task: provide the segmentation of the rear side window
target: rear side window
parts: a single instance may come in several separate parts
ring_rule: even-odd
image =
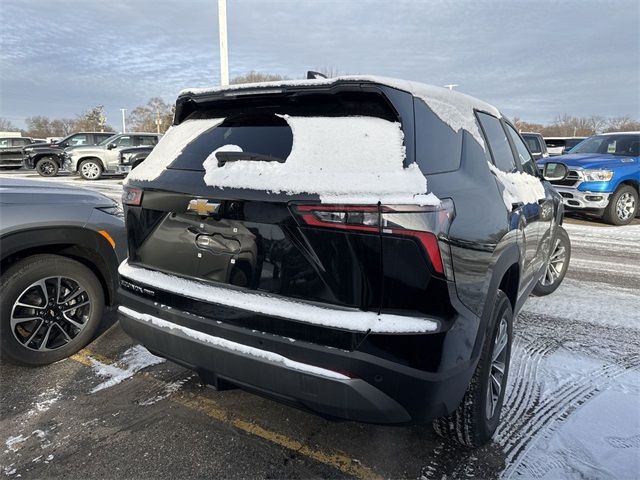
[[[3,139],[0,139],[0,148],[6,148],[10,146],[10,142],[11,140],[7,138]]]
[[[21,138],[23,139],[14,139],[13,142],[13,146],[24,146],[30,144],[30,141],[27,139],[25,138]]]
[[[123,136],[116,140],[116,145],[120,147],[125,146],[133,146],[133,141],[132,137],[128,136]]]
[[[495,166],[499,169],[505,172],[516,172],[517,169],[511,148],[505,132],[500,122],[496,117],[480,112],[477,115],[483,130],[490,149]]]
[[[456,170],[460,167],[462,145],[463,129],[455,132],[436,115],[426,104],[422,99],[414,98],[416,161],[424,174],[433,174]]]
[[[111,137],[112,135],[110,132],[109,134],[99,135],[101,134],[95,135],[95,140],[96,144],[98,144]]]
[[[67,143],[70,145],[75,146],[86,145],[89,143],[88,140],[87,135],[81,134],[83,135],[76,135],[69,139]]]
[[[142,136],[137,138],[137,143],[138,145],[147,146],[153,146],[157,144],[157,137],[151,136]]]
[[[524,171],[534,176],[537,176],[535,163],[532,157],[525,144],[520,137],[516,131],[511,126],[507,124],[507,129],[516,148],[519,159]]]

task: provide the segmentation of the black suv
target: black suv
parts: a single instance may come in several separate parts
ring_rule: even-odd
[[[24,147],[33,143],[33,140],[29,137],[2,137],[0,140],[0,168],[5,169],[19,169],[22,165],[22,152]]]
[[[41,176],[55,176],[60,168],[62,168],[64,160],[63,155],[65,149],[86,146],[97,145],[115,134],[112,132],[78,132],[69,135],[56,142],[46,143],[35,143],[23,148],[23,163],[25,168],[31,169],[35,168]]]
[[[561,282],[568,264],[568,238],[561,226],[563,210],[560,196],[539,176],[531,155],[515,129],[494,107],[459,93],[415,83],[374,77],[344,78],[238,86],[213,90],[183,92],[177,100],[174,125],[144,162],[131,172],[124,190],[129,257],[121,266],[119,319],[123,329],[153,352],[197,371],[204,381],[218,388],[239,387],[328,416],[375,423],[432,422],[438,433],[466,445],[477,446],[489,440],[499,421],[509,365],[513,319],[531,292],[549,294]]]

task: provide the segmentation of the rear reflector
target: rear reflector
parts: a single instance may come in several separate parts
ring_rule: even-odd
[[[122,200],[123,204],[131,206],[140,206],[142,202],[143,190],[139,188],[133,187],[124,187],[122,196]]]
[[[403,236],[407,236],[415,238],[419,241],[425,250],[429,258],[434,269],[437,273],[444,274],[444,269],[437,238],[435,234],[431,232],[427,232],[396,229],[383,229],[383,233],[389,233],[393,235]]]

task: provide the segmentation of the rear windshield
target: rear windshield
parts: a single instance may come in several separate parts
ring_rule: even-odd
[[[223,119],[220,124],[203,133],[185,147],[169,168],[204,171],[203,162],[213,152],[227,145],[239,146],[242,151],[284,160],[290,155],[293,141],[293,132],[285,117],[375,117],[394,122],[399,121],[395,112],[384,97],[375,93],[351,92],[342,92],[334,94],[309,94],[298,96],[264,96],[244,102],[236,100],[228,101],[217,101],[214,107],[195,111],[185,121],[192,120],[218,118]]]
[[[545,142],[548,148],[564,148],[566,145],[566,140],[564,139],[545,139]]]
[[[574,139],[570,139],[566,140],[566,148],[569,149],[573,148],[584,140],[584,138],[578,138]]]
[[[522,135],[523,139],[524,139],[529,149],[532,153],[539,153],[542,151],[541,146],[539,140],[537,136],[529,135],[524,134],[526,135]]]
[[[187,145],[171,166],[171,168],[191,170],[204,170],[203,161],[214,151],[226,145],[236,145],[244,152],[249,152],[279,159],[286,159],[292,151],[293,135],[291,128],[284,118],[275,114],[269,114],[247,115],[241,114],[227,118],[217,126],[205,132]]]

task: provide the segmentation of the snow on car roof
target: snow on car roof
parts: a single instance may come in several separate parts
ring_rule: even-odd
[[[419,82],[380,76],[368,75],[349,75],[336,77],[305,80],[287,80],[219,86],[207,88],[188,88],[181,91],[178,95],[200,95],[239,90],[262,89],[271,89],[279,87],[287,87],[324,86],[344,82],[368,82],[387,86],[408,92],[423,99],[429,104],[428,99],[452,104],[459,104],[486,111],[500,117],[500,112],[492,105],[460,92]]]
[[[285,87],[327,86],[343,82],[367,82],[386,86],[407,92],[424,101],[427,105],[439,118],[456,132],[462,129],[467,130],[484,148],[484,141],[473,114],[474,110],[481,110],[498,117],[502,116],[498,109],[487,103],[465,94],[444,88],[417,82],[380,76],[357,75],[307,80],[288,80],[221,86],[209,88],[193,88],[182,90],[179,95],[203,95],[227,92],[251,90],[264,91]]]

